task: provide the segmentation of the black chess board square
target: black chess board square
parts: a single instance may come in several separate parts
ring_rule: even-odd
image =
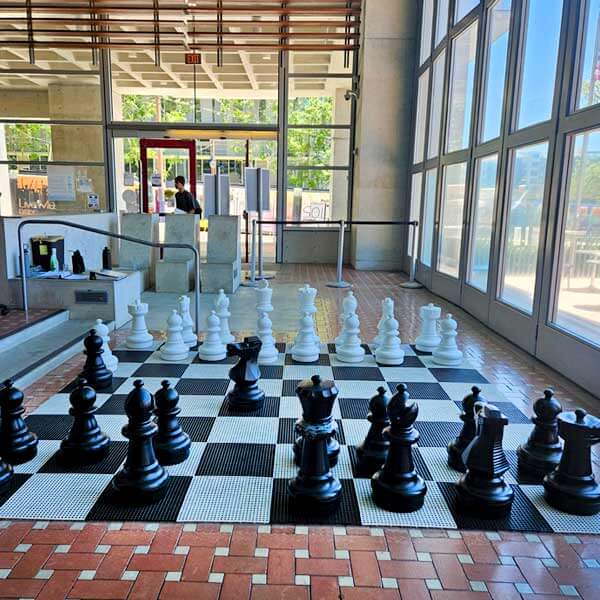
[[[332,366],[334,381],[337,380],[376,381],[384,381],[384,378],[380,371],[377,367],[339,366]]]
[[[330,366],[330,359],[328,354],[320,354],[318,360],[313,362],[301,362],[293,360],[292,355],[287,353],[285,356],[285,365],[292,366],[290,365],[307,366],[313,365],[324,366]]]
[[[182,395],[205,395],[224,396],[226,394],[230,381],[229,379],[190,379],[186,378],[181,380],[175,385],[175,390]]]
[[[271,507],[271,523],[280,524],[309,525],[313,524],[324,525],[361,525],[359,508],[352,480],[341,480],[342,491],[339,503],[333,512],[329,514],[315,510],[315,507],[302,507],[296,505],[287,490],[288,479],[274,479],[273,484],[273,489]]]
[[[101,415],[125,415],[124,405],[127,398],[127,394],[114,394],[109,397],[109,399],[97,409],[96,414]]]
[[[402,367],[407,368],[425,368],[425,366],[418,356],[409,355],[405,355],[404,360],[402,364],[398,365],[401,369]],[[380,366],[385,366],[384,364]]]
[[[113,377],[110,386],[105,388],[96,390],[97,393],[108,394],[114,393],[128,378]],[[76,378],[60,390],[59,393],[70,393],[77,388],[78,378]]]
[[[406,382],[407,390],[413,400],[425,400],[429,399],[434,400],[450,400],[450,398],[446,392],[439,383]],[[396,393],[398,384],[405,382],[388,382],[388,386],[392,394]]]
[[[278,353],[283,354],[286,352],[286,343],[280,342],[276,342],[275,344],[276,350],[277,348]]]
[[[543,482],[543,476],[536,476],[535,474],[529,473],[519,469],[517,452],[514,450],[504,450],[505,454],[510,466],[509,472],[520,485],[541,485]]]
[[[224,401],[219,411],[218,416],[223,417],[233,416],[238,417],[279,417],[280,397],[266,397],[263,405],[259,411],[247,411],[245,412],[232,410],[229,406],[228,402]]]
[[[164,497],[156,503],[137,506],[122,501],[112,487],[112,480],[106,487],[86,517],[86,521],[135,521],[158,522],[172,522],[176,521],[190,484],[193,477],[181,476],[171,476],[168,481],[167,490]]]
[[[37,435],[39,439],[50,440],[61,440],[65,438],[69,432],[72,422],[72,417],[65,415],[39,415],[35,414],[27,416],[25,420],[29,429]]]
[[[261,377],[263,379],[283,379],[283,366],[271,365],[260,365]]]
[[[186,364],[173,364],[151,363],[147,363],[142,365],[133,373],[132,377],[152,377],[169,379],[167,378],[181,378],[189,366]]]
[[[273,473],[275,454],[275,445],[267,444],[242,444],[212,443],[205,448],[196,473],[197,476],[241,476],[272,477]]]
[[[462,510],[458,503],[458,493],[455,483],[437,482],[446,502],[459,529],[478,530],[488,531],[492,530],[503,531],[533,531],[541,533],[549,533],[553,531],[548,523],[518,486],[512,485],[514,493],[514,500],[510,514],[506,517],[498,519],[481,518]]]
[[[462,423],[458,422],[424,421],[419,421],[416,425],[420,435],[420,439],[418,445],[422,447],[446,447],[450,441],[457,437],[462,427]]]
[[[485,384],[489,383],[489,381],[475,369],[447,368],[441,368],[433,367],[428,369],[434,377],[440,382],[455,383],[462,383]]]
[[[294,444],[296,437],[295,428],[295,424],[298,419],[290,418],[280,418],[278,426],[278,435],[277,444]]]
[[[111,441],[109,453],[105,458],[95,464],[81,465],[68,464],[61,460],[60,451],[55,454],[39,469],[38,473],[82,473],[105,474],[111,474],[115,473],[126,458],[128,443],[120,441]]]
[[[4,492],[0,494],[0,506],[4,505],[5,502],[31,477],[31,474],[13,473],[12,477],[9,480],[8,485]]]
[[[122,350],[113,350],[113,354],[120,362],[129,363],[143,363],[149,359],[154,353],[154,350],[146,351]]]
[[[327,346],[327,350],[329,354],[336,354],[336,347],[335,343],[328,343]],[[361,347],[365,350],[365,354],[368,355],[372,355],[372,352],[368,344],[361,344]]]
[[[363,466],[361,466],[359,461],[357,451],[355,446],[348,446],[348,450],[349,454],[354,478],[361,479],[370,479],[373,474],[373,470],[365,470]],[[413,458],[417,474],[427,481],[435,481],[429,470],[423,457],[417,448],[413,446]]]
[[[427,352],[421,351],[416,348],[416,345],[411,344],[410,347],[415,353],[418,356],[431,356],[432,354],[431,352]]]
[[[369,399],[363,398],[338,398],[338,403],[341,415],[345,419],[365,419],[369,411]]]
[[[508,419],[511,424],[526,424],[531,423],[531,419],[520,410],[512,402],[498,402],[490,399],[494,406],[500,409],[502,412]],[[462,401],[455,401],[455,403],[462,412]]]
[[[215,417],[180,417],[179,420],[180,424],[183,429],[189,436],[192,442],[207,442],[211,431],[215,421]]]
[[[296,379],[294,380],[284,380],[282,388],[282,396],[295,396],[297,387],[302,380]]]

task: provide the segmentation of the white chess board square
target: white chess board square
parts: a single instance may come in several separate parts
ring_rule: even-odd
[[[278,356],[277,360],[273,362],[265,363],[260,360],[258,362],[259,366],[283,366],[285,361],[285,354],[283,353],[279,353]]]
[[[206,446],[206,443],[196,442],[192,442],[190,449],[190,453],[188,457],[184,462],[174,465],[167,465],[165,468],[171,476],[195,476],[199,464]]]
[[[340,479],[352,479],[353,477],[352,467],[349,453],[347,445],[341,445],[336,466],[332,468],[332,470],[335,476]]]
[[[128,395],[134,388],[134,382],[140,378],[144,383],[144,388],[152,394],[161,389],[161,382],[166,379],[171,383],[172,387],[174,387],[180,378],[172,377],[130,377],[123,382],[115,392],[118,395]]]
[[[377,389],[381,384],[381,382],[373,381],[343,380],[338,380],[335,382],[339,392],[338,398],[370,398],[376,393]]]
[[[205,476],[193,478],[179,513],[178,522],[205,522],[238,523],[242,522],[257,523],[268,523],[270,519],[270,513],[273,479],[260,477],[226,477]]]
[[[532,430],[532,425],[528,424],[509,424],[504,429],[503,444],[504,450],[516,450],[518,446],[526,442]]]
[[[370,423],[365,419],[344,419],[342,423],[343,427],[346,444],[349,446],[361,444],[364,440],[367,433],[370,427]]]
[[[275,449],[274,466],[273,477],[279,479],[287,479],[296,477],[298,469],[294,461],[293,444],[278,444]]]
[[[208,395],[181,395],[178,404],[181,410],[180,417],[214,417],[218,416],[221,407],[224,401],[224,397]]]
[[[31,413],[38,415],[67,415],[70,408],[69,393],[60,393],[52,396]],[[107,394],[97,393],[95,405],[98,408],[104,404],[111,396],[111,394]]]
[[[408,383],[413,382],[434,383],[438,381],[429,370],[425,368],[415,367],[384,367],[380,366],[379,368],[386,381]]]
[[[114,377],[122,377],[127,378],[132,377],[134,372],[140,368],[141,364],[139,363],[133,363],[119,362],[117,369],[113,374]]]
[[[128,441],[122,434],[122,429],[125,424],[127,424],[127,415],[105,415],[96,415],[96,419],[102,431],[114,441]]]
[[[204,364],[190,364],[185,371],[182,378],[195,379],[229,379],[229,372],[233,365],[229,364]]]
[[[277,442],[279,421],[277,417],[272,418],[262,417],[218,417],[215,421],[208,438],[208,443],[245,443],[276,444]]]
[[[0,507],[0,518],[4,519],[67,520],[84,520],[102,492],[110,482],[113,476],[109,474],[79,474],[35,473]]]
[[[331,367],[318,365],[311,366],[295,365],[285,365],[283,371],[283,380],[308,380],[314,375],[319,375],[324,380],[333,380],[333,372]]]
[[[15,473],[28,474],[36,473],[60,448],[60,440],[44,440],[42,439],[38,441],[37,455],[29,461],[20,465],[14,465],[13,468]]]
[[[481,396],[490,403],[499,402],[505,402],[507,401],[504,395],[498,386],[494,384],[466,383],[444,382],[440,382],[440,386],[444,389],[450,398],[457,401],[462,401],[465,396],[471,393],[471,389],[475,384],[481,391]]]
[[[147,364],[151,363],[154,364],[191,364],[195,357],[197,353],[196,351],[192,351],[188,352],[188,356],[182,360],[172,361],[166,361],[162,359],[160,354],[160,350],[156,350],[145,362]]]
[[[436,421],[450,422],[459,420],[460,411],[456,404],[452,401],[446,400],[415,400],[419,408],[418,417],[419,421]]]

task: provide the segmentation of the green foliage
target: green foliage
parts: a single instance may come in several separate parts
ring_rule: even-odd
[[[19,160],[28,160],[35,161],[47,159],[49,157],[51,146],[51,132],[50,125],[39,123],[26,123],[24,124],[15,124],[7,125],[5,129],[6,141],[6,148],[8,156],[14,156]]]

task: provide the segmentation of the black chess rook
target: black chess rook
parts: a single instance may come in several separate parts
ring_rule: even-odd
[[[390,444],[389,440],[383,435],[383,431],[391,424],[387,412],[387,408],[390,398],[385,388],[382,386],[377,389],[377,394],[370,399],[367,419],[371,424],[366,437],[362,444],[358,445],[356,448],[358,463],[357,467],[361,474],[370,477],[383,465],[388,455]]]
[[[155,421],[158,427],[158,434],[152,439],[156,456],[161,465],[172,465],[181,463],[189,457],[191,442],[190,438],[183,430],[179,422],[178,415],[181,411],[178,405],[179,395],[175,389],[171,387],[168,380],[162,380],[160,389],[155,394]]]
[[[476,403],[482,404],[486,401],[480,396],[481,390],[476,386],[471,387],[471,393],[464,397],[462,401],[462,411],[460,417],[463,423],[459,436],[449,443],[447,448],[448,456],[448,465],[452,468],[463,473],[467,470],[463,460],[462,455],[464,451],[474,438],[476,434],[476,428],[475,407]]]
[[[258,387],[258,382],[261,376],[258,359],[262,344],[258,337],[245,337],[242,343],[227,344],[227,357],[239,356],[237,364],[230,370],[229,375],[234,384],[234,388],[226,396],[229,408],[233,411],[248,412],[260,411],[264,403],[265,393]]]
[[[86,359],[83,370],[79,376],[86,380],[88,384],[96,390],[106,389],[112,385],[112,373],[105,365],[102,358],[102,348],[103,342],[101,337],[97,335],[96,331],[93,328],[86,337],[84,341]]]
[[[30,431],[23,417],[24,409],[24,393],[14,386],[12,380],[6,380],[0,392],[0,456],[11,465],[18,465],[27,462],[36,456],[38,447],[38,437]]]
[[[410,398],[406,385],[400,384],[387,406],[387,413],[391,424],[383,430],[383,436],[390,444],[387,458],[382,468],[371,477],[372,492],[374,502],[383,509],[395,512],[413,512],[422,508],[427,491],[426,482],[416,473],[412,451],[412,446],[418,442],[419,434],[414,425],[418,415],[418,405],[413,402],[409,403]]]

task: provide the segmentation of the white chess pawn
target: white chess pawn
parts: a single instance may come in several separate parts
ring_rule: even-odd
[[[388,316],[383,322],[381,329],[382,340],[375,351],[375,359],[378,364],[389,366],[397,366],[402,364],[404,360],[404,352],[401,347],[401,340],[399,336],[398,321],[392,316]]]
[[[259,283],[257,287],[255,288],[256,292],[256,296],[257,300],[256,309],[259,316],[263,313],[269,313],[273,311],[273,307],[271,303],[273,291],[266,279],[262,279]]]
[[[460,366],[463,360],[463,354],[458,348],[456,343],[457,331],[457,322],[453,319],[451,314],[447,314],[445,318],[440,321],[440,325],[441,341],[437,348],[433,351],[432,356],[434,363],[445,366]]]
[[[215,303],[215,309],[220,321],[220,335],[222,344],[226,344],[235,342],[235,337],[230,333],[229,319],[231,315],[229,308],[230,300],[225,294],[223,289],[221,289]]]
[[[355,314],[357,312],[358,304],[357,299],[351,289],[346,294],[342,302],[342,311],[339,318],[340,322],[340,335],[333,341],[337,345],[342,337],[342,331],[344,326],[344,322],[347,316],[351,314]]]
[[[339,360],[343,362],[354,363],[358,363],[364,361],[365,351],[361,344],[360,333],[360,322],[356,314],[349,314],[345,319],[340,342],[336,347],[336,355]]]
[[[187,359],[189,354],[189,348],[184,342],[182,334],[182,319],[175,308],[167,320],[167,338],[165,344],[161,347],[160,354],[161,359],[165,361],[181,361]]]
[[[145,321],[145,316],[148,312],[148,304],[137,300],[132,304],[128,305],[128,311],[132,318],[132,322],[130,335],[126,338],[126,347],[133,350],[144,350],[152,348],[154,340],[152,336],[148,331]]]
[[[394,301],[390,298],[386,298],[381,302],[382,310],[382,316],[377,326],[378,334],[375,338],[372,345],[375,349],[382,343],[383,339],[383,327],[384,323],[388,317],[394,317]]]
[[[223,360],[226,356],[226,347],[221,341],[221,331],[219,318],[213,310],[207,319],[207,328],[203,344],[199,346],[198,355],[201,360],[213,362]]]
[[[306,313],[300,321],[300,328],[292,350],[292,358],[294,361],[306,363],[319,361],[319,350],[315,341],[314,322],[311,315]]]
[[[109,336],[109,329],[103,322],[101,319],[96,319],[94,327],[96,334],[102,338],[103,342],[102,348],[103,352],[101,356],[106,367],[113,373],[117,370],[119,359],[113,354],[109,344],[110,339]]]
[[[438,332],[437,323],[441,315],[441,311],[440,307],[436,306],[432,303],[420,308],[420,315],[422,322],[421,334],[416,338],[416,349],[423,352],[433,352],[441,342],[441,338]]]
[[[185,344],[190,348],[197,345],[198,341],[196,334],[194,332],[194,324],[190,312],[190,300],[188,296],[183,295],[178,298],[178,312],[182,320],[182,336]]]
[[[262,346],[258,358],[258,362],[261,364],[272,364],[278,361],[279,353],[276,347],[274,338],[272,334],[272,323],[267,314],[268,313],[263,313],[258,320],[257,325],[257,334],[262,343]]]

